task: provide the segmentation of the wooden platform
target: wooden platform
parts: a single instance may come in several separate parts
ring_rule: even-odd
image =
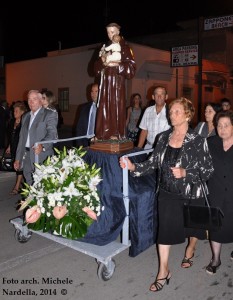
[[[121,153],[130,150],[134,148],[134,145],[132,141],[127,141],[129,140],[123,141],[114,140],[111,140],[107,141],[96,141],[92,143],[91,144],[89,148],[92,150],[103,151],[103,152],[112,153]]]

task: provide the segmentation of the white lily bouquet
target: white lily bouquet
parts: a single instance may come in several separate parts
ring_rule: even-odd
[[[26,199],[22,201],[19,210],[27,209],[25,215],[25,222],[30,229],[37,230],[41,230],[45,232],[57,233],[69,239],[77,239],[85,236],[88,228],[94,220],[97,222],[101,212],[104,208],[101,204],[99,195],[97,190],[97,186],[101,180],[100,173],[100,168],[96,168],[96,165],[90,166],[82,158],[86,152],[81,148],[74,148],[67,150],[66,147],[61,151],[55,148],[56,155],[50,157],[41,165],[35,163],[35,171],[33,174],[34,183],[30,186],[26,184],[22,194]]]

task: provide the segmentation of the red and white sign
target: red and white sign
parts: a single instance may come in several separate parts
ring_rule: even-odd
[[[187,46],[173,47],[171,53],[171,66],[174,67],[194,66],[198,65],[198,45],[189,45],[191,46]]]

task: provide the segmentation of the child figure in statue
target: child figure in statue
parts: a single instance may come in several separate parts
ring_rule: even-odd
[[[112,62],[115,62],[120,63],[121,61],[121,47],[120,43],[121,37],[118,35],[114,35],[112,40],[112,44],[111,44],[107,47],[104,48],[105,52],[105,54],[104,54],[106,58],[105,65],[107,65]]]

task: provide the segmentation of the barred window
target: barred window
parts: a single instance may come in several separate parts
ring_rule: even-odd
[[[68,112],[69,110],[69,88],[58,88],[58,101],[59,107],[62,112]]]

